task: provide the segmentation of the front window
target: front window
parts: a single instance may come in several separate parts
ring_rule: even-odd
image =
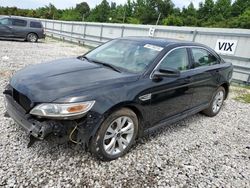
[[[112,41],[107,43],[95,49],[87,54],[86,57],[91,61],[96,61],[111,65],[116,67],[119,69],[134,73],[141,73],[146,70],[147,66],[151,64],[157,56],[163,49],[162,47],[155,45],[142,43],[137,41],[125,40],[114,40]]]
[[[8,18],[2,18],[4,19],[0,19],[0,23],[3,25],[11,25],[11,20]]]
[[[162,61],[159,68],[162,69],[168,69],[168,68],[180,70],[180,71],[187,70],[189,65],[189,62],[187,50],[186,48],[180,48],[182,49],[177,49],[169,53]]]

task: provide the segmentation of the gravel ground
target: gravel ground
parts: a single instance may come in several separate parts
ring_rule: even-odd
[[[4,105],[2,92],[8,81],[8,77],[14,72],[30,64],[39,63],[61,57],[75,56],[84,53],[86,49],[75,45],[51,40],[35,44],[22,42],[0,41],[0,147],[0,187],[35,187],[39,186],[52,187],[142,187],[238,187],[250,187],[250,105],[236,101],[231,97],[225,103],[221,112],[217,117],[211,118],[198,114],[166,127],[153,135],[146,137],[139,141],[127,155],[117,160],[110,162],[100,162],[87,153],[75,149],[72,144],[63,144],[59,145],[50,140],[35,143],[31,148],[27,148],[28,139],[26,134],[10,118],[4,118]]]

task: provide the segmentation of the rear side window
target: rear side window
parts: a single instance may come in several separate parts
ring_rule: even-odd
[[[218,64],[219,62],[219,60],[212,54],[206,50],[204,49],[194,48],[192,49],[191,49],[194,61],[194,67],[206,66],[215,65],[213,64]]]
[[[30,27],[33,28],[42,28],[42,24],[40,22],[36,22],[32,21],[30,23]]]
[[[187,70],[189,66],[189,62],[187,50],[186,48],[180,48],[182,49],[177,49],[169,53],[162,61],[159,68],[161,69],[165,69],[170,68],[180,70],[180,71]]]
[[[27,25],[27,21],[19,19],[12,19],[12,25],[15,26],[25,27]]]

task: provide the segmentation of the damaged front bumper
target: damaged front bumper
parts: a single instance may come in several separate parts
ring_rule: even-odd
[[[90,113],[86,115],[86,117],[76,121],[70,120],[61,120],[63,121],[55,120],[41,120],[36,118],[28,113],[9,95],[5,95],[5,98],[7,114],[18,124],[30,135],[40,140],[45,139],[49,134],[53,134],[57,136],[66,138],[65,141],[72,141],[72,134],[74,131],[74,140],[73,142],[78,144],[84,147],[88,146],[89,140],[96,130],[99,124],[100,116],[96,115],[96,113]]]
[[[5,95],[6,105],[7,114],[28,133],[38,139],[42,140],[48,135],[53,132],[54,126],[54,122],[52,121],[42,121],[44,122],[39,121],[34,118],[29,114],[27,114],[23,108],[15,101],[14,101],[12,97],[8,95]]]

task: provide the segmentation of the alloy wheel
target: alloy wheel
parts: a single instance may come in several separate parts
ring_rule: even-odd
[[[36,42],[37,40],[37,36],[36,35],[31,33],[31,35],[30,33],[28,37],[30,42]]]
[[[131,118],[130,118],[126,116],[122,116],[114,120],[109,126],[104,136],[103,142],[103,146],[106,153],[110,155],[116,155],[124,151],[130,143],[135,133],[135,126]]]
[[[224,92],[223,91],[219,91],[214,98],[212,109],[214,113],[217,113],[220,109],[222,105],[224,98]]]

